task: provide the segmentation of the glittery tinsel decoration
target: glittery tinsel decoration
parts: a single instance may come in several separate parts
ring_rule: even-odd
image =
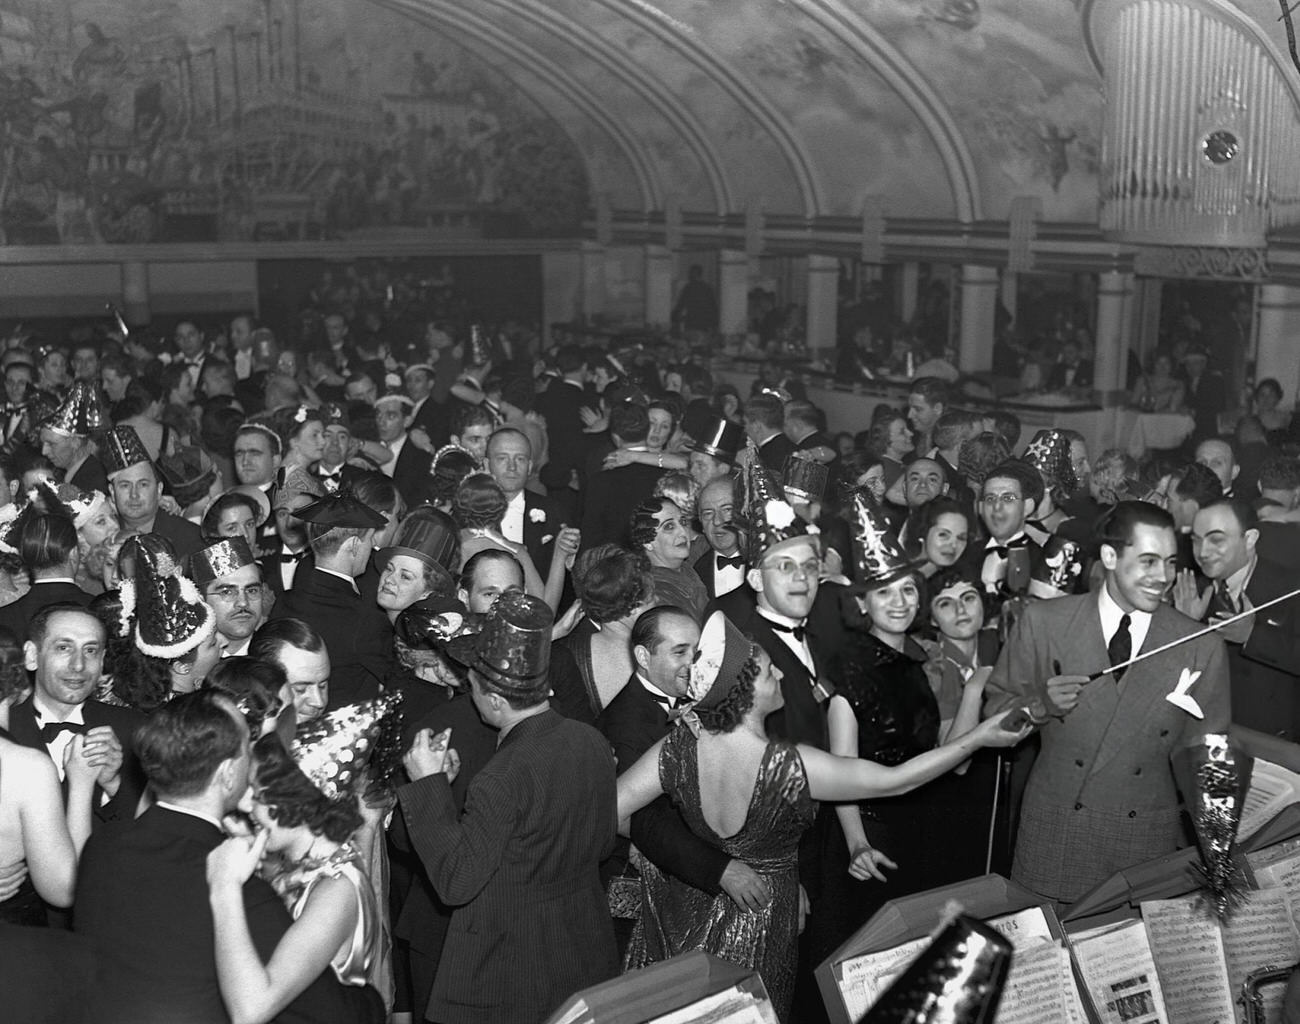
[[[1201,858],[1190,870],[1204,892],[1204,899],[1220,919],[1226,919],[1234,908],[1247,900],[1248,888],[1243,872],[1234,855],[1234,845],[1251,773],[1252,759],[1233,750],[1226,734],[1206,734],[1202,742],[1175,753],[1173,763],[1193,820]]]

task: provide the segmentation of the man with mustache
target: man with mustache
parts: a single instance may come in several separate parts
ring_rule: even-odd
[[[217,634],[224,643],[222,658],[247,654],[252,635],[261,626],[265,616],[265,589],[262,582],[262,568],[243,537],[227,538],[192,555],[187,564],[188,573],[215,614]]]
[[[733,522],[735,499],[733,478],[728,474],[712,480],[701,489],[697,501],[697,515],[704,537],[711,548],[694,563],[695,571],[704,584],[711,601],[744,586],[747,566],[741,547],[741,535]]]

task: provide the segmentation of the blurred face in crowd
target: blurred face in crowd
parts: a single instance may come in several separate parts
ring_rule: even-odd
[[[74,379],[94,382],[98,381],[100,373],[99,357],[93,346],[80,346],[74,352],[72,360]]]
[[[1134,528],[1133,541],[1118,550],[1105,543],[1100,546],[1101,559],[1106,572],[1107,593],[1125,613],[1137,610],[1153,612],[1159,607],[1177,571],[1177,547],[1174,531],[1168,527],[1140,524]]]
[[[906,503],[911,508],[917,508],[948,490],[944,472],[937,462],[928,458],[918,458],[907,466],[904,477]]]
[[[302,509],[315,500],[314,496],[304,493],[283,501],[278,501],[274,514],[277,532],[285,546],[294,551],[299,551],[307,545],[306,524],[292,513]]]
[[[116,533],[119,527],[115,516],[108,503],[101,503],[101,507],[78,529],[79,536],[82,542],[89,546],[96,546],[104,543]]]
[[[261,571],[258,565],[249,565],[214,580],[206,587],[204,598],[214,610],[218,633],[237,647],[250,637],[261,624],[264,611],[265,590],[261,581]]]
[[[492,433],[491,425],[476,422],[465,427],[463,433],[450,439],[458,444],[472,455],[480,464],[484,463],[487,457],[488,443]]]
[[[250,350],[253,344],[252,335],[253,328],[250,318],[246,316],[239,316],[232,319],[230,323],[229,336],[233,350],[238,351]]]
[[[928,435],[937,420],[944,410],[944,404],[940,402],[931,404],[922,394],[912,393],[908,397],[908,419],[912,426],[919,434]]]
[[[320,460],[328,467],[336,467],[341,465],[348,457],[351,441],[350,429],[341,423],[334,423],[324,426],[324,450]]]
[[[915,576],[908,574],[902,578],[870,590],[860,598],[860,608],[871,623],[871,631],[879,635],[902,635],[911,627],[919,607],[920,591]]]
[[[955,513],[945,512],[936,518],[935,522],[927,532],[923,545],[926,558],[933,564],[940,567],[952,566],[964,553],[968,541],[969,527],[965,516]]]
[[[888,434],[888,446],[886,454],[898,461],[915,449],[915,443],[906,419],[899,417],[891,421]]]
[[[1248,564],[1254,555],[1259,533],[1257,529],[1243,530],[1231,508],[1224,505],[1211,505],[1195,514],[1192,531],[1193,554],[1205,575],[1212,580],[1225,580]]]
[[[40,429],[41,453],[59,469],[68,470],[85,455],[86,444],[85,438],[61,433],[47,427]]]
[[[6,399],[9,403],[17,405],[25,401],[28,388],[32,381],[32,371],[30,366],[19,364],[9,365],[4,374],[4,383]]]
[[[44,636],[39,643],[29,640],[24,644],[25,668],[33,673],[36,692],[42,701],[51,706],[61,706],[62,710],[81,705],[90,698],[101,676],[105,634],[104,627],[96,617],[85,611],[61,611],[50,616]]]
[[[1196,451],[1196,461],[1212,470],[1218,478],[1225,494],[1232,489],[1233,483],[1240,470],[1233,456],[1232,449],[1225,441],[1211,439],[1201,442]]]
[[[652,564],[663,567],[676,569],[683,565],[689,554],[691,535],[684,513],[674,502],[665,501],[661,509],[655,516],[658,525],[654,539],[645,548]]]
[[[734,493],[730,477],[712,481],[701,490],[698,501],[698,514],[703,533],[711,548],[717,553],[730,557],[739,549],[739,535],[732,523],[734,508]]]
[[[867,488],[877,502],[882,501],[886,493],[885,478],[885,471],[883,465],[877,464],[860,474],[856,482],[857,486]]]
[[[991,537],[999,541],[1008,540],[1022,531],[1025,518],[1033,512],[1034,502],[1024,498],[1019,480],[998,476],[990,476],[983,483],[980,504],[981,517]]]
[[[332,348],[338,348],[344,344],[348,331],[346,323],[342,315],[332,314],[325,318],[324,325],[327,340]]]
[[[152,466],[144,461],[120,471],[114,475],[110,482],[119,517],[125,526],[134,529],[152,525],[157,513],[163,486],[156,476]]]
[[[650,408],[648,414],[650,427],[647,439],[647,446],[650,451],[662,451],[672,436],[674,427],[672,415],[666,409]]]
[[[192,360],[200,355],[203,349],[203,336],[195,324],[184,320],[175,329],[174,338],[177,348],[186,359]]]
[[[688,614],[663,614],[657,625],[659,635],[652,647],[636,645],[633,654],[641,674],[660,691],[675,697],[681,697],[687,693],[691,666],[699,644],[700,628]]]
[[[281,645],[274,659],[285,672],[287,681],[281,695],[282,699],[294,703],[298,723],[315,720],[324,712],[329,696],[330,661],[327,650],[312,652],[285,644]]]
[[[468,589],[463,586],[458,590],[458,598],[472,614],[485,614],[490,610],[500,595],[508,591],[522,591],[524,586],[523,569],[513,558],[492,558],[478,561]]]
[[[1072,439],[1070,443],[1070,456],[1073,468],[1081,489],[1087,488],[1090,480],[1091,470],[1086,444],[1083,440]]]
[[[132,378],[119,373],[117,369],[112,367],[105,367],[101,372],[101,385],[110,402],[119,402],[125,397],[128,386]]]
[[[702,488],[711,481],[728,472],[730,468],[728,463],[704,452],[690,451],[688,458],[688,471],[693,480]]]
[[[406,425],[407,407],[397,401],[387,401],[376,406],[375,417],[377,430],[380,441],[387,443],[395,442],[403,435]]]
[[[259,486],[270,483],[274,479],[281,462],[279,456],[275,454],[274,445],[270,437],[258,430],[250,430],[237,434],[234,445],[234,463],[236,476],[240,484]]]
[[[932,621],[942,635],[952,640],[971,641],[977,637],[984,621],[984,610],[981,595],[973,583],[964,580],[952,584],[941,591],[931,600],[930,609]]]
[[[67,358],[62,351],[55,350],[48,353],[40,363],[40,376],[43,383],[48,387],[61,387],[69,383],[68,363]]]
[[[366,375],[362,375],[356,380],[349,380],[345,386],[345,396],[348,401],[359,401],[373,406],[378,396],[378,392],[375,382]]]
[[[487,446],[487,468],[492,477],[502,489],[508,499],[513,499],[524,487],[532,471],[531,443],[521,434],[502,432],[492,437]]]
[[[800,538],[782,544],[762,557],[758,566],[747,571],[747,583],[758,592],[758,605],[797,621],[806,618],[817,595],[821,562],[819,550],[814,539]]]
[[[407,371],[404,380],[406,393],[413,401],[417,403],[431,395],[434,383],[434,377],[428,370],[421,368],[413,368]]]

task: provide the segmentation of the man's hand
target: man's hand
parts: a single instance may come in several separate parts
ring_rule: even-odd
[[[110,727],[103,726],[90,729],[85,735],[85,756],[90,764],[98,769],[97,781],[99,785],[110,798],[116,795],[120,784],[120,773],[123,761],[123,750],[120,742],[114,731]]]
[[[579,409],[579,413],[584,425],[584,433],[600,433],[608,429],[608,417],[594,409],[585,406]]]
[[[1254,614],[1244,615],[1237,621],[1227,626],[1220,627],[1217,631],[1219,636],[1225,641],[1243,645],[1249,640],[1254,624]],[[1209,620],[1213,623],[1218,623],[1232,617],[1226,613],[1218,613]]]
[[[1203,621],[1213,593],[1213,587],[1207,587],[1201,594],[1197,592],[1195,575],[1191,569],[1184,569],[1177,574],[1172,593],[1174,607],[1183,614],[1197,621]]]
[[[1051,710],[1054,715],[1063,716],[1071,711],[1077,706],[1081,692],[1089,681],[1088,676],[1078,675],[1057,675],[1048,679],[1046,686],[1048,700],[1052,706]]]
[[[435,735],[431,729],[426,728],[417,733],[411,747],[403,757],[403,763],[411,780],[415,781],[446,770],[451,729],[446,729]]]
[[[724,892],[743,910],[750,912],[759,911],[770,903],[772,896],[768,883],[748,865],[738,860],[733,859],[728,864],[721,877],[720,884]]]
[[[434,452],[435,450],[430,437],[426,430],[419,427],[411,429],[408,433],[408,438],[415,447],[430,453]]]
[[[887,881],[881,867],[897,870],[897,864],[881,851],[873,848],[869,844],[863,843],[850,852],[848,874],[859,881],[874,879],[882,882]]]

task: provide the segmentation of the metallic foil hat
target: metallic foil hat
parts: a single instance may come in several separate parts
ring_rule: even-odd
[[[783,488],[786,495],[802,503],[820,502],[823,498],[829,478],[829,470],[826,464],[792,454],[787,459],[783,469]]]
[[[86,436],[108,430],[112,425],[103,398],[98,388],[90,382],[78,380],[73,383],[66,397],[53,415],[40,424],[41,428],[66,436]]]
[[[292,755],[298,767],[327,799],[334,800],[353,796],[361,789],[369,763],[388,720],[399,714],[401,694],[395,693],[370,701],[346,706],[327,713],[319,718],[302,724],[294,737]]]
[[[781,544],[808,537],[816,528],[810,529],[807,523],[797,515],[782,491],[778,489],[756,451],[751,451],[745,478],[745,491],[744,518],[750,545],[750,551],[747,560],[751,566],[758,566],[763,557]]]
[[[699,436],[693,438],[688,447],[693,450],[730,462],[734,462],[744,443],[744,432],[741,426],[723,418],[714,416],[705,421],[697,428]]]
[[[913,570],[917,565],[906,557],[900,545],[893,535],[880,507],[865,488],[854,491],[850,521],[854,559],[854,582],[856,586],[874,587],[886,584]]]
[[[108,497],[103,493],[96,490],[84,491],[75,485],[67,482],[58,485],[55,491],[60,502],[70,510],[76,527],[80,529],[102,510],[110,508]]]
[[[459,602],[449,598],[419,600],[401,612],[394,623],[396,637],[409,647],[421,650],[440,649],[451,641],[461,637],[477,635],[482,625],[482,617],[469,614]]]
[[[992,1024],[1010,968],[1013,950],[1010,942],[984,923],[962,914],[944,927],[930,945],[881,996],[862,1020],[865,1024]]]
[[[125,615],[135,614],[135,644],[143,654],[170,660],[186,654],[212,635],[215,628],[215,615],[211,607],[204,602],[193,581],[181,573],[180,568],[170,556],[142,546],[136,561],[134,580],[122,583],[122,598]]]
[[[481,630],[468,643],[452,641],[447,648],[450,655],[480,673],[502,690],[523,695],[534,693],[547,687],[551,642],[552,611],[542,599],[511,591],[501,595],[483,621]]]
[[[1048,488],[1072,492],[1079,488],[1071,457],[1071,442],[1063,432],[1055,428],[1041,429],[1033,437],[1022,458],[1024,462],[1038,470],[1042,475]]]
[[[435,569],[444,581],[450,585],[459,567],[460,549],[458,528],[450,515],[431,507],[422,507],[411,512],[400,524],[393,538],[392,545],[379,550],[376,555],[376,567],[382,573],[393,555],[408,555]]]
[[[1053,598],[1075,593],[1082,575],[1086,554],[1079,544],[1050,534],[1043,545],[1043,560],[1034,563],[1028,591],[1031,596],[1042,598]]]
[[[718,705],[732,690],[754,650],[754,644],[720,611],[715,611],[705,622],[690,673],[687,694],[694,708],[708,708]]]
[[[233,537],[224,539],[190,555],[185,566],[188,574],[201,591],[217,578],[231,574],[247,566],[257,564],[254,554],[243,537]]]
[[[160,456],[155,466],[180,506],[184,507],[194,503],[206,495],[215,479],[217,470],[212,458],[199,446],[179,446],[173,454]]]
[[[113,475],[138,464],[152,461],[139,436],[133,427],[125,424],[113,428],[100,445],[100,456],[105,468],[107,476],[111,479]]]

